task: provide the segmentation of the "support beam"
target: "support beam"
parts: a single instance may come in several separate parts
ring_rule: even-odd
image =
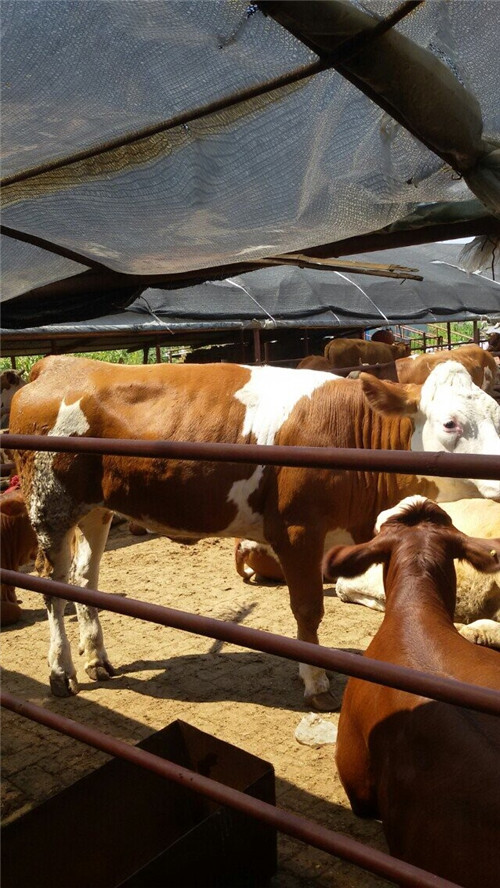
[[[499,159],[500,147],[482,136],[483,123],[480,105],[473,94],[461,84],[451,69],[435,55],[392,28],[380,34],[380,24],[375,17],[342,0],[261,0],[259,7],[315,52],[323,62],[327,62],[432,151],[459,173],[489,212],[500,217],[500,174]],[[349,49],[342,60],[338,61],[338,53],[347,42]],[[368,40],[370,30],[375,34],[376,40]]]

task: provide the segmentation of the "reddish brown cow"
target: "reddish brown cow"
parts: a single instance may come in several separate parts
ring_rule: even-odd
[[[296,369],[307,369],[333,373],[335,372],[333,367],[324,355],[311,354],[301,359],[297,365]]]
[[[368,365],[360,364],[359,369],[355,369],[347,373],[348,368],[332,367],[327,358],[321,355],[309,355],[301,360],[297,365],[296,369],[308,369],[331,373],[353,379],[358,379],[361,372],[368,372],[380,379],[387,379],[393,381],[398,381],[395,364],[394,360],[386,364]]]
[[[500,405],[476,387],[463,367],[451,362],[436,368],[422,388],[386,382],[364,373],[357,382],[314,371],[223,364],[206,365],[202,374],[196,364],[122,365],[54,355],[39,362],[32,370],[31,382],[15,396],[11,413],[11,433],[281,445],[405,449],[415,447],[459,453],[500,453]],[[500,500],[500,481],[416,478],[408,475],[225,463],[26,451],[16,456],[30,517],[46,560],[46,573],[56,579],[94,588],[113,510],[167,537],[197,540],[209,536],[250,538],[271,545],[284,570],[300,639],[316,643],[323,610],[322,557],[327,543],[368,539],[378,513],[408,493],[423,492],[435,498],[456,499],[473,494]],[[64,626],[64,601],[48,598],[51,684],[55,694],[77,693],[78,685]],[[96,610],[78,605],[81,622],[81,646],[88,674],[96,680],[112,675]],[[307,705],[325,709],[335,706],[324,671],[301,664]],[[75,527],[82,531],[73,564],[72,544]]]
[[[0,559],[2,568],[16,571],[37,556],[37,538],[29,520],[23,496],[19,489],[14,489],[6,492],[0,496],[0,536],[1,546]],[[4,626],[17,622],[21,617],[21,609],[16,599],[15,587],[2,583],[1,587],[0,616],[0,623]]]
[[[381,818],[391,854],[467,888],[497,888],[500,870],[500,844],[497,837],[500,818],[499,719],[393,689],[350,678],[346,688],[339,722],[336,757],[338,771],[354,812],[360,816]],[[500,570],[500,540],[471,538],[455,529],[449,516],[436,504],[415,495],[379,517],[379,534],[370,542],[356,546],[336,547],[325,558],[325,572],[330,578],[339,574],[353,576],[366,570],[372,563],[383,562],[386,605],[384,621],[365,653],[368,657],[500,690],[500,659],[497,652],[468,643],[455,629],[453,619],[456,591],[454,558],[463,559],[487,574]]]
[[[382,342],[390,345],[395,343],[395,339],[394,335],[391,330],[387,329],[382,330],[378,330],[373,333],[371,337],[371,342]]]
[[[491,332],[488,337],[488,343],[487,350],[496,354],[500,354],[500,332]]]
[[[409,354],[410,348],[406,343],[395,343],[391,345],[385,343],[354,339],[341,338],[332,340],[325,346],[324,355],[333,368],[354,367],[364,364],[388,363]]]
[[[449,350],[444,350],[432,353],[421,354],[414,358],[407,357],[396,360],[396,371],[399,382],[406,383],[422,384],[434,368],[440,363],[451,360],[458,361],[468,370],[474,383],[487,392],[493,393],[498,368],[493,355],[486,350],[475,344],[470,344]]]

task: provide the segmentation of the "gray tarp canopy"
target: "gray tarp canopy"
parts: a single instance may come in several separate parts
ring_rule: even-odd
[[[494,0],[437,0],[396,4],[391,0],[255,3],[238,0],[179,2],[175,0],[38,0],[2,0],[2,325],[10,329],[94,318],[128,306],[149,285],[177,288],[257,270],[265,260],[299,252],[323,258],[468,234],[497,238],[500,206],[499,3]],[[214,287],[217,297],[229,291]]]
[[[461,246],[454,244],[432,244],[372,253],[357,258],[381,263],[390,262],[419,269],[424,280],[402,280],[356,274],[282,266],[270,267],[220,281],[208,281],[182,290],[146,289],[124,312],[80,322],[48,325],[16,331],[2,330],[2,354],[42,353],[54,350],[81,351],[124,345],[139,348],[146,344],[189,345],[235,340],[238,332],[259,329],[269,334],[278,329],[282,331],[303,330],[333,333],[340,328],[367,328],[401,323],[418,324],[474,319],[493,321],[500,318],[500,284],[483,275],[467,273],[456,266]]]

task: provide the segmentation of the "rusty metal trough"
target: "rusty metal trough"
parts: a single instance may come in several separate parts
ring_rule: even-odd
[[[276,829],[249,815],[220,805],[185,785],[167,781],[161,776],[123,759],[115,758],[2,829],[2,883],[5,888],[139,888],[158,888],[169,885],[179,888],[191,888],[196,885],[218,888],[263,888],[275,872],[277,863]],[[269,763],[178,720],[138,744],[139,748],[267,803],[275,804],[274,771]]]

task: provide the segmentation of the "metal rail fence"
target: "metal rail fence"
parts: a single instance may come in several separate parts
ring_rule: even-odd
[[[97,590],[86,589],[2,569],[1,580],[42,594],[70,600],[222,640],[318,666],[434,699],[500,716],[500,692],[382,662],[249,628],[131,599],[124,600]],[[93,453],[194,460],[223,461],[295,466],[323,467],[491,479],[500,480],[500,461],[494,456],[459,456],[443,453],[412,453],[405,451],[367,451],[336,449],[217,444],[110,439],[27,436],[5,434],[3,443],[10,449]],[[166,778],[183,784],[219,802],[256,817],[283,832],[362,867],[375,874],[414,888],[458,888],[450,882],[300,817],[263,802],[62,716],[18,699],[3,690],[0,699],[1,706],[102,750],[135,763]]]

